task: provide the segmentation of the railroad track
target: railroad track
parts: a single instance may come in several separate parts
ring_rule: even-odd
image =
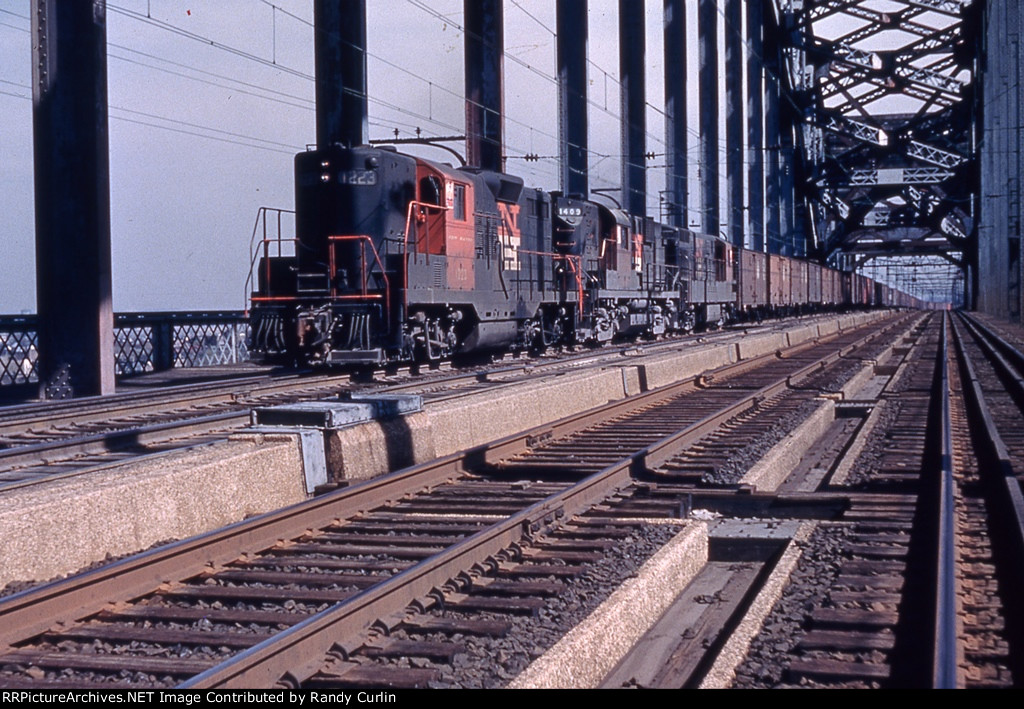
[[[604,365],[630,355],[669,350],[732,337],[734,333],[720,332],[681,342],[676,340],[635,345],[622,345],[597,351],[545,356],[528,360],[496,363],[453,372],[447,365],[435,370],[408,370],[379,376],[372,384],[346,374],[320,375],[287,375],[280,377],[251,377],[225,382],[207,383],[69,402],[50,402],[0,409],[0,490],[36,484],[59,476],[76,475],[128,459],[216,441],[247,424],[253,407],[333,397],[345,391],[421,392],[426,400],[441,400],[528,379],[542,373]]]
[[[955,324],[955,344],[962,364],[952,375],[962,393],[953,420],[958,432],[954,454],[957,473],[958,601],[963,610],[963,620],[958,629],[964,659],[960,679],[961,686],[987,688],[1019,686],[1024,680],[1021,642],[1024,637],[1024,608],[1014,591],[1024,580],[1024,497],[1020,491],[1024,472],[1024,437],[1019,429],[1024,413],[1024,355],[1012,345],[971,317],[963,316]]]
[[[982,375],[982,363],[1000,366],[1016,357],[979,327],[942,320],[923,333],[915,347],[923,351],[910,362],[889,395],[879,400],[881,414],[847,477],[829,490],[850,489],[850,505],[838,522],[825,524],[816,543],[829,551],[810,556],[767,624],[771,628],[739,671],[739,686],[910,687],[1012,687],[1021,683],[1020,607],[1008,589],[1021,581],[1022,541],[1020,481],[1012,467],[1022,459],[998,440],[997,415],[1010,413],[1010,430],[1019,429],[1020,409],[986,403],[986,393],[1001,398],[1015,379],[1012,373]],[[795,626],[788,618],[803,618]]]
[[[866,345],[864,334],[845,334],[831,341],[805,345],[784,356],[747,361],[710,381],[703,377],[635,397],[448,458],[403,471],[10,598],[0,605],[0,683],[10,687],[118,685],[145,686],[266,686],[278,683],[342,686],[419,685],[437,680],[439,670],[425,664],[459,655],[453,639],[463,635],[501,635],[503,620],[458,616],[463,613],[534,614],[572,578],[622,540],[650,533],[647,517],[678,517],[699,489],[689,482],[655,477],[657,469],[728,422],[790,388],[798,387]],[[843,503],[806,498],[786,503],[836,513]],[[398,656],[423,660],[423,667],[390,667],[381,661]],[[627,447],[607,436],[615,428],[631,431]],[[744,495],[756,505],[770,506],[775,498]],[[735,497],[733,490],[720,490],[722,500]],[[868,340],[882,337],[881,327],[867,335]],[[743,574],[749,584],[760,572]],[[381,635],[397,631],[411,637]]]
[[[812,539],[814,545],[794,573],[793,580],[738,673],[738,686],[834,686],[838,687],[929,686],[933,655],[925,650],[934,639],[934,618],[925,599],[934,598],[935,568],[928,569],[929,551],[935,548],[927,531],[936,519],[928,507],[922,469],[928,470],[934,459],[930,452],[936,448],[929,412],[934,410],[936,362],[940,359],[940,330],[937,317],[920,331],[903,364],[875,405],[878,410],[875,425],[858,433],[867,444],[851,448],[858,461],[832,480],[826,479],[823,490],[846,494],[849,505],[834,522],[823,523]]]

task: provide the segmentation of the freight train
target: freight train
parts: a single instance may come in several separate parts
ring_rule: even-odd
[[[659,223],[595,201],[527,187],[519,176],[439,163],[383,147],[330,147],[298,153],[295,160],[295,236],[283,245],[281,238],[258,241],[252,261],[257,273],[250,301],[251,351],[262,359],[307,364],[375,366],[398,362],[433,361],[485,350],[541,350],[554,346],[596,345],[618,338],[654,337],[728,322],[842,306],[919,306],[911,297],[856,274],[839,272],[810,262],[738,248],[722,239]]]

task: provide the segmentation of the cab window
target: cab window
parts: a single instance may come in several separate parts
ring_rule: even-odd
[[[420,179],[420,201],[432,205],[441,205],[441,184],[437,177],[433,176],[428,176]]]
[[[453,218],[458,221],[466,221],[466,186],[455,182],[454,188],[453,203]]]

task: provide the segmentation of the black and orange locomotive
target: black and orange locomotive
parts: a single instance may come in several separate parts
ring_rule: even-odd
[[[525,187],[520,178],[506,174],[450,166],[384,148],[332,146],[299,154],[295,159],[296,195],[294,249],[272,251],[265,239],[254,259],[258,272],[251,298],[252,351],[266,359],[307,363],[373,365],[409,361],[434,361],[467,352],[514,349],[537,350],[552,346],[601,343],[618,337],[655,336],[772,309],[767,279],[770,269],[762,268],[764,288],[743,287],[738,250],[722,240],[640,218],[599,203]],[[740,295],[753,291],[765,303],[743,304]]]

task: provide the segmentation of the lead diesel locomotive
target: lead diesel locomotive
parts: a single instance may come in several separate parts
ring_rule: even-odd
[[[332,146],[302,153],[295,158],[296,230],[293,250],[271,250],[266,241],[254,259],[258,272],[251,301],[252,350],[266,360],[304,363],[378,365],[394,362],[429,361],[482,350],[539,349],[555,345],[598,344],[619,336],[653,336],[726,320],[736,310],[737,286],[733,248],[724,241],[635,216],[595,202],[524,187],[523,180],[512,175],[451,166],[381,148]]]

